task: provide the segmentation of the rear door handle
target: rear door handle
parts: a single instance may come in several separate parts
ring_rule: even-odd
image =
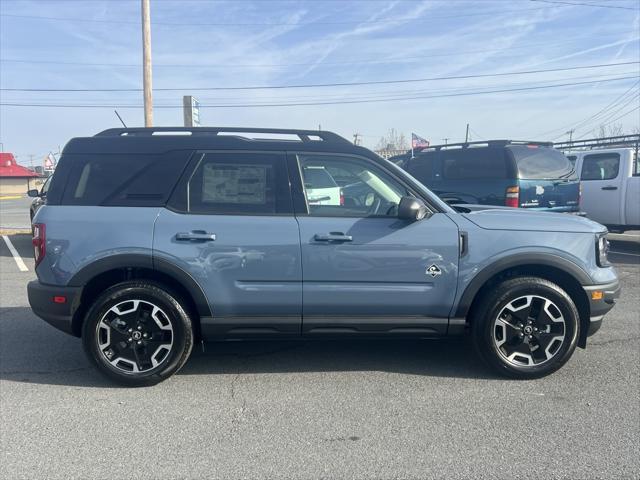
[[[600,188],[603,190],[616,190],[619,188],[616,186],[605,186]]]
[[[351,242],[353,239],[353,237],[339,232],[332,232],[328,234],[314,234],[314,240],[320,242]]]
[[[209,233],[201,230],[195,230],[190,232],[184,232],[176,233],[176,241],[200,241],[202,242],[207,241],[215,241],[217,236],[213,233]]]

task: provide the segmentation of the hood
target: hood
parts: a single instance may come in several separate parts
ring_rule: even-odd
[[[579,216],[561,213],[537,212],[516,208],[508,208],[504,209],[494,209],[475,211],[463,214],[463,216],[481,228],[493,230],[509,230],[532,231],[583,233],[598,233],[606,231],[606,227],[600,224]]]

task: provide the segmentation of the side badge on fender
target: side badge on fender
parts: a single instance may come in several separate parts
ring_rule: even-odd
[[[441,270],[437,265],[433,264],[427,268],[425,273],[434,277],[441,275],[442,271]]]

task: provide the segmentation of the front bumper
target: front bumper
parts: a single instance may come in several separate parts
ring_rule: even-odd
[[[51,325],[63,332],[78,336],[79,332],[74,332],[73,325],[73,320],[74,314],[79,306],[82,288],[76,287],[45,285],[36,280],[28,282],[27,289],[29,303],[34,313]],[[65,300],[61,302],[63,296]],[[54,299],[58,299],[57,303]]]
[[[619,297],[621,292],[621,288],[618,280],[607,284],[588,286],[583,286],[590,303],[590,322],[587,336],[591,336],[600,329],[604,316],[614,307],[616,301]]]

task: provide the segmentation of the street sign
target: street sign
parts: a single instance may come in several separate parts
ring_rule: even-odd
[[[200,126],[200,121],[199,102],[192,96],[183,96],[184,127],[196,127]]]

